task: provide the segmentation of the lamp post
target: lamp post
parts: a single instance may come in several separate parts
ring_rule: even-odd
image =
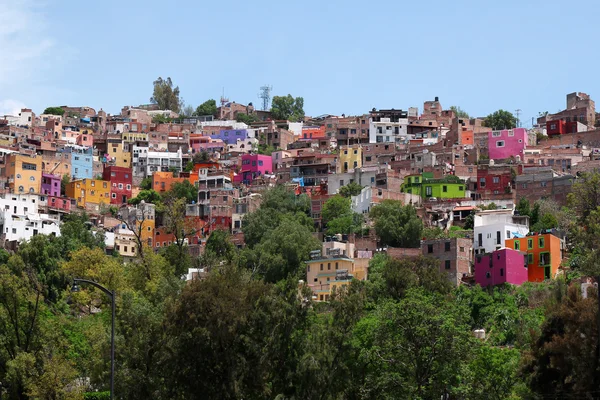
[[[111,301],[112,315],[111,322],[111,362],[110,385],[110,399],[113,400],[114,398],[114,386],[115,364],[115,305],[116,295],[115,291],[111,291],[105,287],[96,282],[89,280],[85,279],[75,278],[71,289],[72,292],[78,292],[80,289],[78,283],[84,283],[89,284],[99,289],[110,297]]]

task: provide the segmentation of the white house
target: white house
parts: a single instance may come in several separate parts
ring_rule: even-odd
[[[398,118],[380,117],[371,117],[369,120],[369,143],[395,143],[407,140],[408,134],[407,128],[408,124],[408,118]]]
[[[17,242],[30,239],[37,234],[60,236],[60,220],[58,215],[39,214],[38,212],[40,201],[40,196],[33,194],[5,194],[0,197],[0,226],[1,238],[6,242]]]
[[[182,171],[182,153],[181,148],[176,152],[163,152],[149,151],[144,147],[133,146],[133,155],[134,175],[143,177],[152,176],[154,172],[159,171],[166,172],[173,168],[178,171]]]
[[[476,254],[490,253],[494,251],[505,247],[505,241],[514,237],[521,237],[526,236],[529,231],[529,217],[514,215],[511,208],[506,210],[489,210],[478,212],[474,218],[474,250]]]

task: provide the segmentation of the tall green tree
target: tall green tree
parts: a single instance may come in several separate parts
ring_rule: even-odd
[[[384,200],[376,206],[371,209],[370,216],[374,221],[375,231],[383,244],[395,247],[418,247],[420,244],[421,236],[423,229],[423,221],[417,216],[416,209],[411,205],[403,205],[400,201],[390,200]]]
[[[210,115],[212,116],[216,115],[217,111],[217,105],[215,100],[213,99],[209,99],[197,107],[194,113],[195,116],[206,116]]]
[[[450,109],[451,110],[457,115],[455,116],[462,119],[466,119],[470,118],[469,114],[458,106],[451,106]]]
[[[164,110],[170,110],[174,112],[179,113],[182,105],[182,101],[180,97],[180,91],[178,86],[174,87],[171,78],[163,79],[162,77],[158,77],[153,83],[153,94],[150,99],[150,103],[158,105],[159,109]]]
[[[288,120],[292,122],[298,122],[303,121],[305,114],[303,109],[304,103],[304,99],[300,97],[293,98],[289,93],[287,96],[274,96],[272,100],[271,115],[274,120]]]
[[[339,194],[344,197],[348,198],[354,196],[356,196],[360,194],[363,188],[362,186],[355,182],[351,182],[346,185],[339,188]]]
[[[64,110],[60,107],[48,107],[44,110],[43,114],[48,114],[52,115],[63,116],[64,114]]]
[[[516,127],[517,120],[515,116],[511,113],[507,111],[501,109],[490,114],[486,117],[484,121],[484,125],[494,130],[511,129]]]

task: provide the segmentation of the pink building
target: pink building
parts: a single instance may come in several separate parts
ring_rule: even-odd
[[[47,200],[47,204],[50,209],[66,212],[70,212],[72,209],[76,209],[76,204],[75,200],[67,197],[49,196]]]
[[[528,281],[527,254],[508,248],[503,249],[494,251],[494,252],[476,256],[475,265],[475,279],[476,283],[483,287],[509,283],[515,285],[519,285]]]
[[[61,196],[61,176],[43,173],[42,175],[41,190],[41,194],[53,196]]]
[[[489,157],[490,159],[499,160],[510,158],[512,156],[519,156],[522,161],[527,143],[527,131],[523,128],[515,128],[513,129],[488,132],[488,145]]]
[[[268,155],[250,154],[242,155],[242,164],[240,173],[234,177],[234,182],[237,183],[251,184],[254,179],[261,175],[273,173],[272,157]]]

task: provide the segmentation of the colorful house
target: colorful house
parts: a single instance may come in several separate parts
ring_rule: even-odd
[[[133,180],[131,168],[128,168],[116,166],[107,166],[103,172],[103,181],[110,181],[110,204],[125,204],[132,196],[132,180]]]
[[[475,279],[476,283],[483,287],[509,283],[515,285],[520,285],[528,281],[527,255],[519,251],[508,248],[494,251],[491,253],[481,254],[476,256],[475,265]]]
[[[505,242],[506,247],[512,249],[527,253],[528,279],[531,282],[540,282],[546,279],[551,279],[555,277],[562,260],[562,242],[560,238],[551,233],[537,234],[533,233],[521,238],[516,238],[510,239]]]
[[[322,258],[320,250],[312,253],[313,259],[306,262],[307,284],[313,292],[313,297],[317,301],[328,301],[334,289],[338,289],[350,283],[354,278],[361,280],[365,280],[367,276],[368,266],[368,259],[353,259],[346,256],[331,254]]]
[[[498,160],[507,159],[513,156],[520,156],[522,161],[527,143],[527,132],[525,128],[513,128],[515,129],[506,130],[492,131],[488,133],[488,150],[490,159]]]
[[[419,195],[424,199],[432,198],[433,197],[438,199],[455,198],[465,198],[465,182],[459,178],[453,175],[447,175],[442,178],[437,179],[433,178],[433,173],[425,172],[421,175],[410,175],[406,177],[401,187],[401,192],[412,194]]]
[[[273,173],[272,157],[268,155],[250,154],[242,155],[242,164],[240,173],[234,177],[234,183],[242,183],[249,185],[256,178],[262,175]]]
[[[12,193],[39,193],[40,191],[42,180],[42,157],[15,153],[12,153],[8,155],[6,163],[6,175],[8,178],[9,187]]]
[[[107,152],[105,155],[106,160],[115,166],[126,168],[131,168],[131,154],[129,150],[129,145],[123,143],[121,139],[108,139],[107,148]]]
[[[302,134],[300,140],[322,139],[326,138],[326,129],[324,125],[322,126],[304,126],[302,129]]]
[[[41,189],[40,193],[51,196],[56,196],[60,197],[61,193],[61,177],[56,175],[50,174],[42,173],[42,178]]]
[[[71,155],[71,177],[74,179],[89,179],[93,178],[93,152],[92,148],[77,146],[68,146],[63,150]]]
[[[103,204],[107,205],[110,204],[110,182],[108,181],[91,179],[84,179],[71,182],[66,186],[66,196],[75,199],[78,207],[84,208],[89,207],[96,209]]]
[[[235,144],[239,140],[245,140],[249,138],[249,134],[248,130],[244,129],[240,129],[236,130],[220,130],[218,134],[211,135],[211,139],[215,140],[216,139],[221,139],[224,143],[228,144]]]
[[[337,167],[338,173],[344,173],[356,168],[362,168],[362,146],[349,146],[340,148],[338,168]]]

